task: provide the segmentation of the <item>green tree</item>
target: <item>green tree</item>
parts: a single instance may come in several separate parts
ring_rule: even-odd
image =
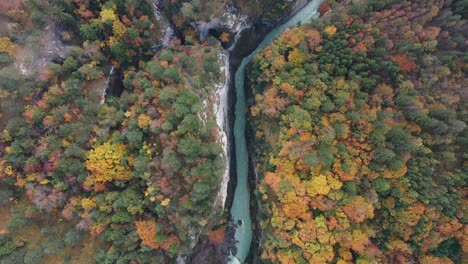
[[[139,34],[137,30],[134,29],[129,27],[128,29],[127,27],[127,35],[129,38],[134,40],[138,38]]]
[[[455,0],[452,5],[451,7],[454,13],[460,15],[465,19],[468,18],[468,0]]]
[[[413,151],[415,148],[411,135],[410,135],[404,130],[400,127],[394,127],[387,133],[386,137],[390,147],[398,153],[407,153]]]
[[[193,75],[196,73],[197,67],[197,63],[195,58],[182,54],[181,57],[182,66],[189,74]]]
[[[396,155],[391,149],[383,148],[378,148],[374,150],[374,158],[375,158],[377,162],[384,163],[384,164],[388,162],[393,159]]]
[[[198,96],[194,93],[188,90],[182,90],[179,94],[173,106],[177,117],[182,117],[191,113],[196,114],[197,114],[201,107],[200,100]]]
[[[39,248],[34,250],[28,251],[27,252],[24,257],[24,264],[37,264],[40,262],[44,255],[44,252],[42,248]]]
[[[84,40],[93,41],[99,40],[102,33],[102,28],[101,24],[97,23],[92,23],[90,24],[81,24],[80,27],[80,34]]]
[[[377,178],[376,180],[372,181],[372,185],[373,187],[380,195],[385,196],[389,194],[391,190],[392,186],[392,184],[390,180],[383,178]]]
[[[170,50],[166,49],[162,51],[159,57],[160,57],[160,59],[168,62],[172,62],[174,55],[172,51]]]
[[[21,228],[23,228],[31,224],[31,221],[24,216],[24,210],[18,210],[9,218],[7,224],[7,228],[11,230],[17,230]]]
[[[0,235],[0,257],[10,254],[16,249],[16,247],[10,236],[4,235]]]
[[[85,234],[83,231],[75,229],[69,229],[71,230],[67,231],[62,239],[65,244],[71,245],[73,246],[77,244],[83,238]]]
[[[182,81],[182,79],[178,71],[175,67],[170,67],[166,69],[165,69],[163,73],[163,77],[167,80],[177,83],[181,83]]]
[[[162,78],[164,70],[161,66],[159,61],[151,61],[147,63],[145,67],[145,71],[146,71],[151,74],[151,75],[154,79],[158,79]]]
[[[180,134],[190,133],[197,134],[200,132],[201,124],[200,120],[198,116],[193,114],[190,114],[184,117],[184,118],[177,128],[177,132]]]
[[[191,197],[196,201],[201,201],[205,199],[210,196],[210,186],[204,183],[196,183],[196,185],[195,183],[191,192]]]
[[[190,135],[185,135],[180,141],[178,145],[178,151],[189,159],[193,159],[199,156],[200,148],[200,144],[198,140],[194,137]]]
[[[174,173],[178,171],[181,168],[182,164],[178,156],[177,157],[177,153],[168,147],[164,149],[161,161],[162,161],[163,167],[166,172],[170,173]]]
[[[206,56],[202,63],[204,70],[208,71],[207,72],[215,74],[217,76],[218,76],[220,72],[220,68],[219,63],[217,57],[213,56]]]

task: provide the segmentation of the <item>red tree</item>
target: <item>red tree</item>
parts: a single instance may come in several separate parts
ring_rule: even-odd
[[[409,72],[413,70],[416,66],[416,64],[412,61],[408,59],[407,54],[397,54],[393,56],[392,60],[397,63],[398,63],[401,70],[407,72]]]
[[[319,11],[320,15],[322,15],[326,13],[331,10],[331,6],[327,3],[325,2],[321,4],[318,11]]]

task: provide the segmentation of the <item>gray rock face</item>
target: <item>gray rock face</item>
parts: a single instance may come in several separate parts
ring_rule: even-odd
[[[51,25],[44,28],[43,38],[41,43],[37,43],[37,40],[30,40],[26,39],[24,47],[19,47],[14,65],[25,75],[31,75],[49,64],[53,59],[58,57],[64,59],[67,57],[71,47],[64,45],[56,33],[55,26]]]
[[[239,32],[248,25],[248,16],[239,12],[239,10],[232,6],[226,6],[225,11],[221,17],[212,17],[205,21],[199,21],[192,23],[192,26],[196,28],[200,33],[200,41],[203,42],[206,38],[210,29],[214,29],[225,28],[230,30],[231,34],[235,34]]]

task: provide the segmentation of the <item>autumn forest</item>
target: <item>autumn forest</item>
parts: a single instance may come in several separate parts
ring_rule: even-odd
[[[237,263],[235,234],[243,221],[233,221],[230,208],[236,198],[236,149],[233,135],[236,99],[234,76],[241,60],[256,48],[261,37],[296,13],[307,1],[269,0],[253,1],[237,0],[14,0],[0,2],[0,264],[73,263],[179,263],[208,264]],[[318,7],[316,20],[287,29],[254,57],[245,70],[246,116],[246,138],[249,162],[248,207],[244,209],[251,218],[253,237],[245,263],[305,264],[310,263],[394,263],[461,264],[468,259],[468,99],[468,0],[326,0]]]

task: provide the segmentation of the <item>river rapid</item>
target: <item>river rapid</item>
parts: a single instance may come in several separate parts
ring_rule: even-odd
[[[235,235],[237,251],[235,255],[230,257],[229,264],[243,263],[248,256],[252,240],[252,221],[250,213],[250,193],[248,182],[248,154],[245,128],[246,128],[245,112],[247,106],[245,92],[245,68],[260,50],[264,49],[268,45],[275,39],[285,30],[290,27],[309,22],[318,17],[318,8],[324,0],[312,0],[299,11],[282,24],[276,27],[264,37],[264,38],[254,51],[243,59],[235,74],[235,78],[234,83],[236,95],[234,130],[233,129],[234,136],[237,182],[230,212],[233,222],[237,224]]]

